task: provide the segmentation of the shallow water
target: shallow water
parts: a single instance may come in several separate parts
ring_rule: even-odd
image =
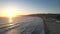
[[[38,17],[22,17],[17,19],[16,19],[11,23],[5,24],[3,28],[2,27],[1,25],[0,27],[0,34],[44,34],[44,26],[43,19]]]

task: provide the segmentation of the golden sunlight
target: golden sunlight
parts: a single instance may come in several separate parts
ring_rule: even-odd
[[[17,16],[18,14],[17,10],[18,10],[17,6],[11,5],[6,5],[2,10],[2,16],[10,18],[9,19],[9,23],[13,22],[12,21],[12,18]]]
[[[9,19],[9,23],[13,22],[12,21],[12,18],[16,16],[14,13],[10,12],[6,12],[6,15]]]
[[[11,18],[16,16],[16,14],[12,12],[8,12],[7,11],[6,16]]]
[[[2,8],[2,12],[4,17],[9,17],[9,18],[14,17],[19,14],[18,13],[17,10],[18,12],[18,7],[17,6],[13,4],[13,5],[8,4],[6,5]]]
[[[5,17],[9,18],[9,23],[11,23],[13,21],[12,18],[17,16],[17,13],[16,12],[7,11],[3,12],[3,15],[2,13],[3,17]]]

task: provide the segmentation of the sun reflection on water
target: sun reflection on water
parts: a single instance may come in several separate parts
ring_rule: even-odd
[[[11,17],[9,19],[9,23],[13,23],[11,22],[13,21]]]
[[[13,24],[13,19],[11,18],[9,18],[9,24],[7,25],[11,26],[5,29],[7,29],[15,27],[14,23],[15,24],[14,22]],[[5,33],[8,34],[19,34],[17,29],[13,29],[7,32]]]
[[[13,20],[12,18],[9,18],[9,24],[7,25],[11,26],[14,25]]]

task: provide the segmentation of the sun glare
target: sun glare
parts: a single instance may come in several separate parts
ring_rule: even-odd
[[[16,14],[12,12],[5,12],[6,17],[10,18],[9,19],[9,23],[13,22],[12,21],[12,18],[16,16]]]
[[[10,12],[6,13],[7,17],[11,17],[9,18],[14,17],[17,15],[13,14],[15,13]]]
[[[12,22],[12,18],[17,16],[18,14],[17,10],[18,10],[17,6],[13,5],[8,5],[4,6],[4,8],[2,10],[2,16],[4,17],[8,17],[9,18],[9,22]]]
[[[9,12],[7,14],[6,12],[8,19],[9,17],[9,22],[11,23],[12,22],[12,18],[16,15],[13,14],[15,13]]]
[[[10,17],[8,18],[15,17],[18,13],[18,9],[17,5],[12,4],[8,4],[6,5],[2,8],[2,12],[4,17]]]

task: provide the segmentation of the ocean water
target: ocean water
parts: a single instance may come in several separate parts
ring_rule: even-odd
[[[8,23],[8,22],[1,25],[0,28],[0,34],[45,34],[44,26],[43,19],[39,17],[21,17],[19,18],[18,18],[14,20],[10,23]]]

